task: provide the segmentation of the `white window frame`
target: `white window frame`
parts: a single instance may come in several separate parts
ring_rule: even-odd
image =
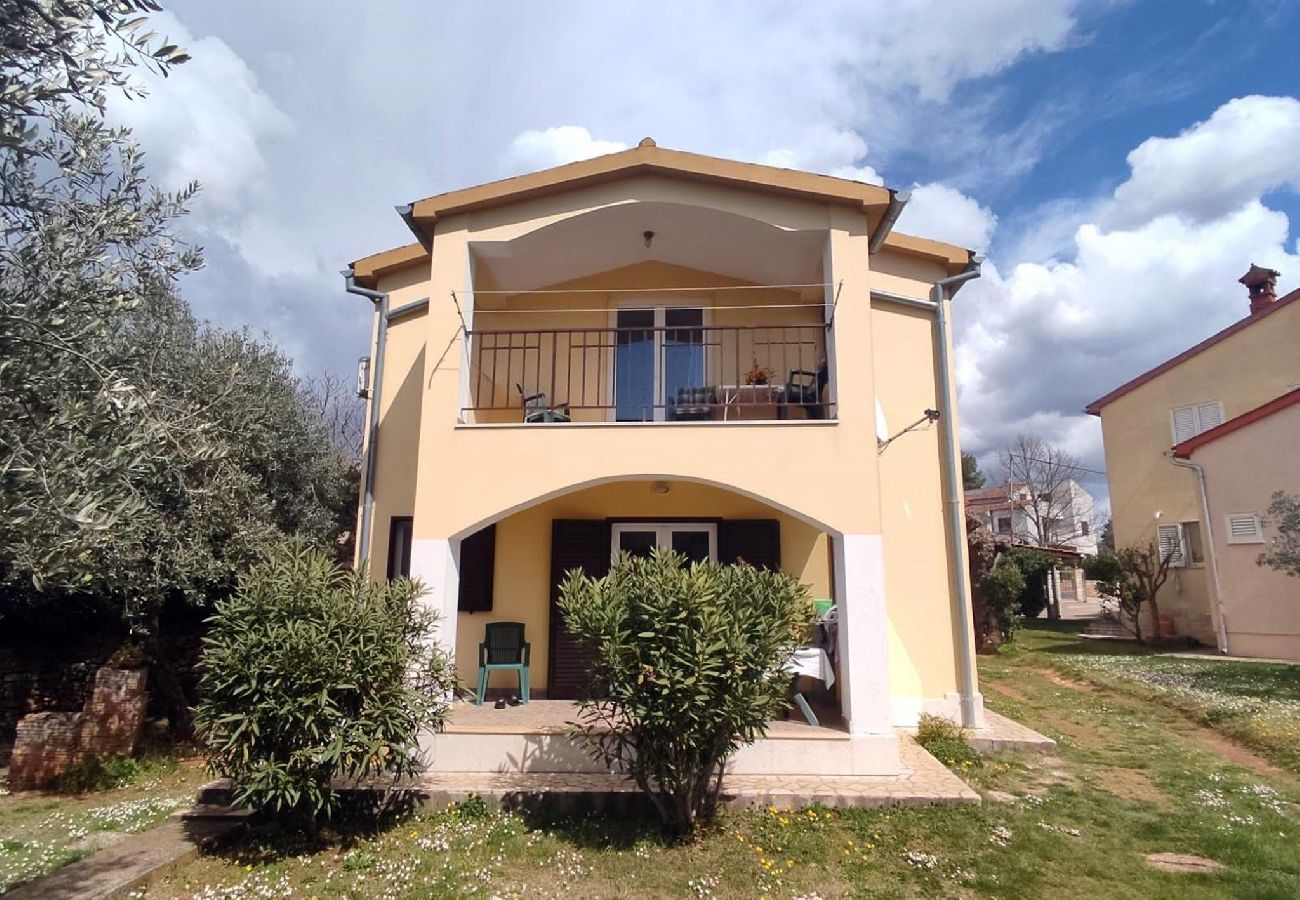
[[[1172,446],[1179,444],[1224,423],[1227,419],[1222,401],[1214,400],[1187,404],[1175,407],[1170,410],[1169,419]],[[1177,432],[1176,417],[1179,411],[1190,410],[1194,419],[1194,430],[1192,434],[1180,439]],[[1217,410],[1218,420],[1215,424],[1208,426],[1203,425],[1202,411],[1207,407],[1213,407]]]
[[[706,304],[701,305],[701,300],[688,298],[638,297],[616,299],[615,306],[610,307],[610,329],[616,329],[619,324],[619,312],[654,312],[654,394],[655,402],[654,421],[665,421],[667,412],[664,406],[668,401],[663,394],[663,337],[667,328],[668,310],[698,310],[702,329],[712,325],[712,315]],[[614,381],[617,368],[617,349],[610,351],[610,362],[605,369],[611,391],[617,391]],[[620,412],[612,405],[605,419],[616,422]],[[706,350],[705,363],[707,377],[708,354]]]
[[[1161,561],[1164,557],[1165,536],[1172,528],[1178,544],[1178,550],[1169,563],[1169,568],[1184,568],[1188,566],[1188,558],[1185,533],[1181,523],[1157,524],[1157,552]]]
[[[1265,540],[1261,517],[1255,512],[1237,512],[1225,514],[1225,530],[1226,542],[1230,544],[1264,544]],[[1250,519],[1253,525],[1253,534],[1248,537],[1234,537],[1234,520],[1241,520]]]
[[[644,522],[619,522],[611,525],[611,562],[616,561],[620,550],[620,535],[625,532],[647,532],[652,531],[656,533],[656,546],[661,549],[671,549],[672,532],[706,532],[709,537],[709,555],[710,561],[716,562],[718,558],[717,549],[717,524],[708,522],[676,522],[646,521]]]

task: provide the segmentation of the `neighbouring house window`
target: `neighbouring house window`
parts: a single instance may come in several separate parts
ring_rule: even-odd
[[[386,575],[389,580],[410,575],[411,545],[413,521],[411,517],[391,517],[390,522],[389,544]]]
[[[1247,513],[1228,513],[1227,518],[1227,543],[1264,543],[1264,537],[1260,518],[1257,513],[1249,512]]]
[[[998,516],[996,520],[996,531],[1000,534],[1010,535],[1012,532],[1012,520],[1010,516]]]
[[[1161,560],[1169,558],[1171,567],[1182,567],[1186,565],[1186,557],[1183,546],[1183,530],[1181,524],[1157,525],[1158,546]]]
[[[462,540],[460,553],[459,570],[458,610],[464,612],[487,612],[492,610],[495,560],[495,524],[486,527]]]
[[[1085,520],[1081,520],[1079,524],[1080,534],[1087,537],[1090,533],[1090,523]]]
[[[1184,550],[1189,565],[1203,565],[1205,561],[1201,530],[1200,521],[1189,521],[1181,523]]]
[[[1174,445],[1179,444],[1199,434],[1216,427],[1225,421],[1224,409],[1221,401],[1213,401],[1173,408],[1171,412],[1171,421]]]

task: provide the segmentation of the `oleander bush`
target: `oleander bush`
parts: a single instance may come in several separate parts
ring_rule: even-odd
[[[595,579],[573,570],[562,585],[560,603],[568,627],[591,651],[591,696],[579,701],[579,737],[601,763],[620,768],[649,796],[668,831],[684,838],[715,814],[725,762],[741,747],[763,736],[768,722],[786,706],[790,677],[786,666],[810,630],[815,614],[808,590],[790,575],[747,566],[687,562],[684,556],[668,551],[657,551],[647,559],[621,555],[605,578]]]
[[[391,786],[417,771],[418,733],[444,724],[453,677],[447,655],[428,637],[435,618],[418,602],[423,590],[407,578],[377,584],[364,571],[348,571],[336,564],[328,553],[291,540],[275,548],[245,574],[233,596],[217,605],[204,645],[196,722],[214,773],[233,780],[237,800],[294,827],[315,831],[320,820],[333,818],[341,809],[340,784],[377,780]]]

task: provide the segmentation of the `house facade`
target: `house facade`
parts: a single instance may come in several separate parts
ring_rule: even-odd
[[[1005,483],[965,492],[966,511],[987,526],[993,535],[1021,545],[1067,547],[1083,555],[1096,555],[1099,537],[1094,526],[1094,501],[1091,495],[1072,478],[1060,485],[1065,496],[1051,499],[1033,498],[1028,484]]]
[[[1265,512],[1277,490],[1300,496],[1300,454],[1292,449],[1300,445],[1300,386],[1174,447],[1174,457],[1196,465],[1203,478],[1205,508],[1211,523],[1205,554],[1212,586],[1218,585],[1218,608],[1230,652],[1236,655],[1300,660],[1300,579],[1257,562],[1277,530]]]
[[[635,149],[425,199],[398,209],[418,241],[355,261],[346,273],[350,289],[376,305],[367,387],[371,417],[358,554],[378,574],[410,574],[423,582],[440,617],[439,639],[455,652],[463,681],[471,683],[487,622],[523,622],[531,650],[532,696],[566,700],[583,689],[583,654],[556,609],[557,583],[571,567],[601,575],[615,553],[668,546],[689,556],[780,568],[836,604],[835,693],[859,774],[899,770],[895,729],[928,710],[978,725],[983,711],[975,680],[958,477],[950,477],[957,425],[952,378],[940,377],[951,348],[940,321],[959,282],[976,274],[969,251],[891,231],[905,198],[881,186],[665,150],[648,139]],[[880,442],[937,408],[942,418],[906,432],[880,453]]]
[[[1215,491],[1214,479],[1196,458],[1177,455],[1174,449],[1284,395],[1300,383],[1300,290],[1277,298],[1275,272],[1254,265],[1240,281],[1248,288],[1248,315],[1177,356],[1131,380],[1090,404],[1086,411],[1101,418],[1116,546],[1156,543],[1173,558],[1172,575],[1160,595],[1160,613],[1171,617],[1176,631],[1225,652],[1250,654],[1290,625],[1268,614],[1244,613],[1251,592],[1224,578],[1225,565],[1215,565],[1234,526],[1228,514],[1263,515],[1268,495],[1251,498],[1247,507],[1230,510],[1208,506],[1202,484]],[[1295,597],[1298,585],[1281,582],[1279,588]],[[1294,490],[1300,487],[1294,481],[1272,488]],[[1271,451],[1286,457],[1285,445],[1276,445]],[[1220,453],[1205,446],[1206,457]],[[1239,445],[1243,435],[1223,448]],[[1227,613],[1230,606],[1240,610],[1235,616]],[[1250,627],[1251,633],[1238,632],[1239,627]]]

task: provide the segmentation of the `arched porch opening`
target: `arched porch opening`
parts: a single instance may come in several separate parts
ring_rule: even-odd
[[[524,501],[466,526],[447,539],[415,540],[411,573],[433,590],[429,601],[440,611],[439,639],[455,652],[464,684],[472,685],[477,674],[478,648],[489,622],[522,622],[531,648],[531,680],[535,696],[568,700],[581,691],[584,659],[556,606],[557,585],[564,572],[575,567],[601,576],[619,549],[642,553],[652,546],[669,547],[692,557],[769,566],[787,572],[808,586],[813,596],[834,602],[836,623],[810,638],[810,646],[822,645],[830,687],[803,684],[833,721],[841,715],[850,733],[887,733],[890,726],[888,626],[885,616],[883,559],[878,546],[863,548],[863,536],[846,536],[817,519],[741,488],[668,474],[594,479]],[[488,686],[513,692],[516,682],[501,678]]]

